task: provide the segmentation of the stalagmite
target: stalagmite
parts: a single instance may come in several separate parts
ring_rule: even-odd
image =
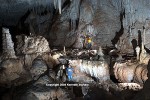
[[[103,51],[101,47],[102,46],[99,46],[98,55],[100,56],[104,56]]]
[[[15,52],[14,49],[14,44],[12,40],[11,35],[8,28],[2,28],[3,38],[3,54],[5,54],[5,58],[16,58]]]
[[[65,45],[63,51],[64,55],[66,55],[66,52]]]
[[[140,47],[138,45],[136,48],[137,60],[140,60],[140,57],[139,59],[140,55]]]
[[[99,60],[104,60],[104,56],[103,51],[100,45],[99,48],[99,49],[97,53],[98,59]]]
[[[146,54],[146,50],[144,48],[144,43],[142,41],[142,45],[140,57],[140,62],[142,63],[144,59],[145,59],[147,55]]]

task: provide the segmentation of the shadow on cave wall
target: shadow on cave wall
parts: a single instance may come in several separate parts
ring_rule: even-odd
[[[116,37],[115,35],[114,39],[111,40],[112,44],[115,45],[118,41],[119,39],[122,35],[124,31],[123,24],[123,18],[125,18],[125,9],[124,11],[120,13],[120,16],[121,28],[118,33],[117,31],[116,33]]]
[[[138,44],[137,40],[135,39],[134,38],[131,42],[133,47],[134,52],[134,56],[136,56],[136,48]]]

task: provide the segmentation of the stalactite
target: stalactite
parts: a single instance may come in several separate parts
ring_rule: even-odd
[[[80,0],[73,0],[71,3],[70,17],[71,21],[71,29],[74,30],[78,27],[76,27],[77,25],[77,23],[76,23],[79,17],[79,12],[80,4]]]
[[[57,0],[53,0],[55,9],[57,8]]]
[[[61,14],[61,0],[58,0],[58,4],[59,14]]]
[[[8,28],[4,28],[2,29],[3,37],[3,54],[6,54],[4,55],[5,57],[6,58],[16,58],[16,57],[14,49],[14,44],[12,40],[11,35]]]
[[[62,0],[53,0],[54,5],[55,9],[58,9],[59,10],[59,14],[61,14],[62,7],[61,9],[62,4]]]

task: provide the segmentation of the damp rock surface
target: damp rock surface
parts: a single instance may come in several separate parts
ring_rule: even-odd
[[[47,66],[43,59],[42,58],[38,58],[37,56],[37,58],[33,60],[31,70],[30,68],[30,72],[31,74],[33,79],[36,80],[40,77],[40,75],[44,74],[47,70]]]
[[[11,59],[3,60],[0,65],[1,70],[0,77],[0,84],[4,85],[5,87],[5,84],[9,86],[14,85],[12,84],[17,85],[21,85],[21,84],[29,82],[31,79],[30,75],[29,74],[24,68],[22,61],[20,59],[16,59],[12,58]]]
[[[18,36],[18,41],[16,50],[18,53],[25,54],[30,54],[39,53],[43,53],[50,52],[49,43],[48,42],[44,37],[40,36],[28,36],[20,35],[22,36]]]

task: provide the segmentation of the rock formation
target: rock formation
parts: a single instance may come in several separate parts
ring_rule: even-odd
[[[19,59],[10,58],[6,60],[3,60],[0,65],[1,70],[0,77],[0,83],[2,86],[6,86],[5,85],[9,87],[12,85],[16,85],[15,86],[23,84],[28,82],[31,81],[31,77],[29,73],[30,72],[27,72],[24,68],[24,66],[21,60]]]
[[[4,56],[2,57],[7,58],[16,58],[16,57],[14,49],[14,43],[13,43],[11,35],[8,28],[4,28],[2,29],[3,37],[3,54]]]
[[[103,100],[107,99],[122,100],[149,100],[149,66],[148,62],[150,58],[149,52],[150,52],[150,10],[150,0],[0,0],[0,25],[2,28],[2,46],[3,51],[0,57],[0,99],[7,100],[40,100],[59,99],[57,100],[68,99],[86,99]],[[68,83],[88,83],[90,87],[58,87],[48,87],[48,84],[56,84],[60,82],[64,83],[68,82],[65,70],[69,63],[69,61],[74,70],[73,77],[73,81]],[[86,50],[86,39],[89,35],[92,39],[92,50]],[[78,94],[74,92],[79,91]]]
[[[44,74],[47,70],[48,66],[47,66],[45,61],[44,63],[44,60],[40,57],[38,57],[34,59],[32,63],[32,66],[30,70],[31,75],[34,80],[37,80],[40,76],[40,75]]]
[[[147,73],[148,73],[147,66],[148,65],[135,63],[131,63],[127,62],[129,63],[115,63],[114,68],[113,66],[114,70],[114,74],[116,78],[117,79],[121,82],[128,83],[134,82],[136,83],[140,83],[140,84],[145,82],[148,78]]]
[[[18,41],[17,45],[17,49],[15,50],[19,53],[24,54],[30,54],[39,53],[40,54],[50,52],[49,43],[48,42],[44,37],[40,36],[28,36],[20,35],[22,36],[17,36]]]
[[[82,77],[83,77],[87,74],[91,76],[91,77],[95,77],[96,79],[100,81],[104,81],[109,80],[110,76],[109,78],[109,73],[108,64],[104,61],[96,61],[80,60],[69,60],[71,67],[72,65],[75,71],[74,77],[74,81],[84,81],[86,82],[86,80],[82,79]],[[79,77],[80,73],[81,74],[80,78]],[[77,76],[78,78],[76,78]],[[81,78],[81,80],[79,79]]]

